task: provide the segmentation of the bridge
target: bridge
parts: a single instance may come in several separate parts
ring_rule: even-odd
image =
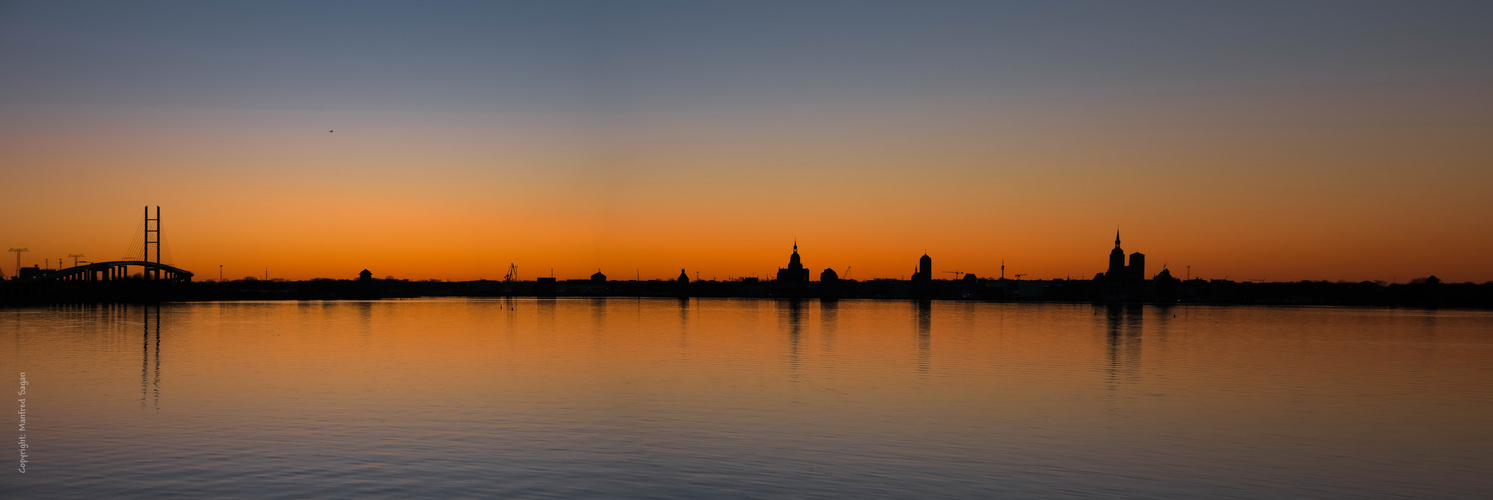
[[[45,280],[75,282],[103,282],[133,279],[129,271],[131,266],[140,268],[139,275],[142,279],[187,282],[194,276],[192,272],[157,262],[133,260],[123,260],[119,261],[96,262],[58,270],[46,271],[34,277],[35,280]]]
[[[144,245],[140,260],[131,259],[103,262],[94,262],[58,270],[18,269],[16,280],[31,282],[105,283],[129,280],[139,280],[168,282],[190,282],[194,273],[161,262],[160,240],[161,226],[160,206],[156,207],[156,218],[150,218],[148,205],[144,213]],[[154,261],[151,260],[151,245],[155,247]],[[131,274],[131,268],[139,268],[139,273]]]

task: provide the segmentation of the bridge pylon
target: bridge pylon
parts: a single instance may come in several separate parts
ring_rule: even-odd
[[[155,245],[155,264],[162,264],[160,256],[160,231],[161,227],[160,214],[160,207],[156,206],[156,217],[152,219],[150,216],[149,206],[144,206],[144,213],[145,218],[144,231],[144,242],[142,260],[146,262],[151,262],[150,253],[151,244]],[[152,269],[147,269],[143,276],[147,279],[152,279],[157,280],[161,278],[159,267]],[[155,235],[155,239],[150,238],[153,233]],[[154,229],[152,229],[152,222],[154,222]]]

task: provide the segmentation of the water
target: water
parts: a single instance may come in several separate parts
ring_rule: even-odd
[[[243,302],[0,310],[0,365],[13,388],[26,372],[28,469],[19,474],[17,445],[0,474],[0,496],[20,498],[197,497],[650,497],[936,498],[1005,497],[1356,497],[1485,498],[1493,488],[1493,312],[1325,308],[1095,306],[948,302],[619,299],[454,299],[362,302]]]

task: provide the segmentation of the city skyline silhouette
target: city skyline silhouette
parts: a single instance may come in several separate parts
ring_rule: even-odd
[[[164,262],[161,249],[166,239],[161,207],[146,207],[138,229],[139,245],[128,252],[135,257],[106,261],[78,261],[85,254],[70,254],[76,261],[68,268],[60,258],[56,267],[18,267],[12,280],[0,281],[0,303],[93,303],[258,299],[326,300],[425,297],[558,296],[617,297],[729,297],[831,300],[861,298],[879,299],[1035,301],[1174,304],[1178,303],[1413,306],[1430,307],[1493,307],[1493,283],[1445,283],[1433,274],[1405,283],[1324,281],[1266,282],[1193,278],[1190,267],[1180,279],[1165,265],[1152,276],[1147,274],[1145,253],[1126,253],[1118,228],[1105,270],[1089,278],[1023,279],[1027,273],[1015,273],[1008,280],[1004,261],[999,276],[985,276],[965,271],[941,271],[952,279],[940,279],[928,252],[919,257],[909,277],[851,279],[852,266],[846,266],[843,276],[832,267],[823,268],[816,282],[795,238],[785,264],[769,278],[743,275],[705,278],[697,269],[694,281],[684,267],[676,279],[643,279],[639,268],[631,279],[609,279],[600,267],[584,279],[556,275],[552,267],[547,275],[524,280],[516,263],[510,263],[503,280],[452,280],[400,278],[390,275],[380,279],[367,267],[357,272],[356,278],[271,279],[267,268],[262,279],[251,276],[230,280],[223,275],[194,284],[195,273]]]
[[[608,0],[133,2],[0,0],[0,301],[0,365],[11,370],[12,466],[0,483],[4,498],[1051,498],[1476,498],[1493,487],[1493,97],[1493,1],[1283,2]]]
[[[1493,281],[1493,201],[1481,191],[1493,182],[1486,137],[1493,72],[1480,56],[1493,50],[1481,3],[1272,6],[1215,5],[881,4],[856,8],[781,3],[539,6],[481,5],[349,6],[332,2],[280,7],[223,4],[67,9],[22,2],[0,12],[0,71],[10,83],[0,93],[0,171],[13,189],[0,199],[0,242],[38,265],[77,254],[116,259],[136,220],[121,207],[162,204],[175,214],[165,246],[184,270],[297,280],[340,277],[363,268],[410,279],[498,280],[513,262],[530,274],[675,277],[680,266],[702,276],[775,278],[783,242],[798,238],[813,254],[812,282],[827,266],[865,278],[906,276],[908,255],[936,255],[936,273],[1017,274],[1043,279],[1092,277],[1096,235],[1119,227],[1146,252],[1148,275],[1166,265],[1176,274],[1249,281],[1404,281],[1433,274],[1453,283]],[[338,19],[332,30],[300,19]]]
[[[141,269],[153,274],[146,278],[159,279],[166,273],[176,279],[184,276],[189,282],[195,273],[170,265],[174,259],[162,260],[162,253],[165,237],[160,230],[162,224],[158,206],[153,219],[148,205],[136,233],[139,238],[132,242],[121,258],[104,261],[79,261],[85,254],[68,254],[74,261],[70,267],[61,259],[22,266],[22,254],[30,248],[12,249],[18,259],[9,277],[13,279],[30,278],[46,275],[53,279],[73,279],[87,281],[130,278],[127,265],[149,264]],[[832,265],[817,273],[801,262],[798,241],[795,237],[786,267],[777,268],[776,273],[745,273],[727,274],[724,279],[712,274],[708,281],[734,281],[747,278],[782,283],[803,283],[848,280],[854,265],[839,263],[846,270],[843,279]],[[1143,252],[1124,253],[1118,227],[1115,232],[1114,248],[1109,252],[1108,266],[1092,275],[1093,281],[1135,283],[1159,278],[1178,279],[1165,264],[1148,275]],[[938,271],[933,268],[928,254],[924,252],[911,272],[897,276],[873,276],[868,279],[892,279],[916,281],[945,280],[944,274],[953,274],[953,279],[982,277],[979,273],[964,271]],[[1083,280],[1085,275],[1067,275],[1059,277],[1033,277],[1028,280]],[[606,276],[598,266],[589,276],[591,281],[607,282]],[[505,280],[519,279],[517,263],[509,263],[509,273]],[[269,271],[266,267],[264,276],[247,275],[240,279],[270,281]],[[216,281],[241,278],[224,275],[220,264],[218,278],[203,277],[210,281]],[[1006,279],[1006,264],[1002,258],[998,278]],[[357,278],[365,281],[373,277],[366,267]],[[1187,265],[1183,279],[1193,279],[1191,266]],[[643,281],[640,267],[635,269],[635,281]],[[342,279],[344,276],[318,276],[311,279]],[[404,276],[403,279],[429,280],[438,278]],[[1012,276],[1018,280],[1031,274],[1014,272]],[[680,269],[682,280],[688,282],[688,270]],[[1441,281],[1433,274],[1408,280],[1432,278]],[[1262,279],[1241,279],[1246,282],[1269,282]],[[671,278],[651,276],[647,280],[667,280]],[[554,267],[549,267],[549,278],[556,277]],[[988,267],[988,263],[977,263],[978,268]],[[558,276],[564,279],[578,279],[582,277]],[[1331,281],[1327,280],[1280,280],[1285,281]],[[1208,279],[1229,281],[1228,277]],[[1365,280],[1384,284],[1384,280]],[[1400,283],[1398,279],[1386,283]]]

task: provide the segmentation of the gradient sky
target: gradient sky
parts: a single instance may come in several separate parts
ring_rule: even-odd
[[[353,278],[360,269],[410,279],[499,279],[514,262],[522,277],[581,278],[599,268],[614,278],[668,278],[685,268],[704,277],[766,276],[785,263],[794,238],[814,276],[827,266],[858,279],[907,276],[924,251],[941,271],[1023,274],[1031,278],[1089,277],[1103,269],[1118,225],[1127,251],[1146,252],[1150,275],[1168,265],[1175,274],[1241,280],[1406,280],[1432,274],[1449,281],[1493,281],[1493,2],[347,2],[48,2],[0,3],[0,246],[30,248],[25,265],[83,252],[90,261],[124,257],[146,205],[163,206],[168,261],[212,279],[222,263],[228,277]],[[14,255],[4,254],[0,267],[13,274]]]

